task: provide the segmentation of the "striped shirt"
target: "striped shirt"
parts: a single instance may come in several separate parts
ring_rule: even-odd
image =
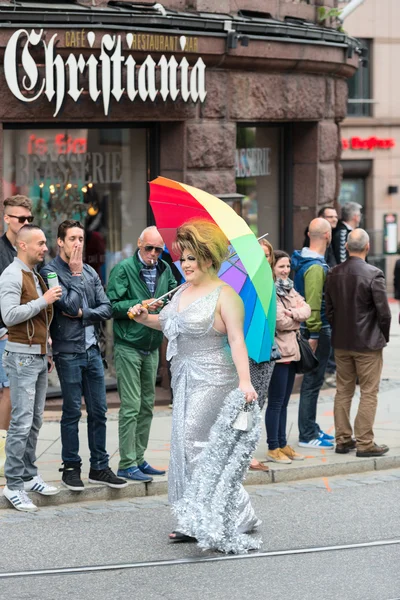
[[[153,298],[155,291],[156,287],[157,273],[157,262],[153,265],[149,266],[144,262],[139,251],[137,256],[143,265],[141,272],[151,295]]]

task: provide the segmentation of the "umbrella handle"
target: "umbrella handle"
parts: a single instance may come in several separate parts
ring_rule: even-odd
[[[127,313],[129,319],[131,320],[135,320],[135,315],[134,315],[130,312],[130,308],[129,311]],[[147,309],[148,308],[148,304],[144,302],[142,302],[142,306]]]

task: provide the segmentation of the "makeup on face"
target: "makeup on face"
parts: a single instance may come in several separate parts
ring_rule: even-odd
[[[198,265],[197,260],[195,256],[191,254],[189,254],[181,256],[180,261],[184,275],[186,279],[191,277],[197,270],[198,272]]]

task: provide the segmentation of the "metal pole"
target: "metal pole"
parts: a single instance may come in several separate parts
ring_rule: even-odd
[[[342,22],[352,13],[362,4],[363,4],[365,0],[351,0],[349,4],[343,9],[338,17],[338,19]]]

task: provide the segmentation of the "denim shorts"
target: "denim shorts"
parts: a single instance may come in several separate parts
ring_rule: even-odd
[[[8,379],[2,363],[2,360],[0,360],[0,389],[3,388],[9,387],[9,381]],[[0,340],[0,355],[1,359],[2,359],[4,352],[7,340],[8,339],[3,339],[5,340]]]

